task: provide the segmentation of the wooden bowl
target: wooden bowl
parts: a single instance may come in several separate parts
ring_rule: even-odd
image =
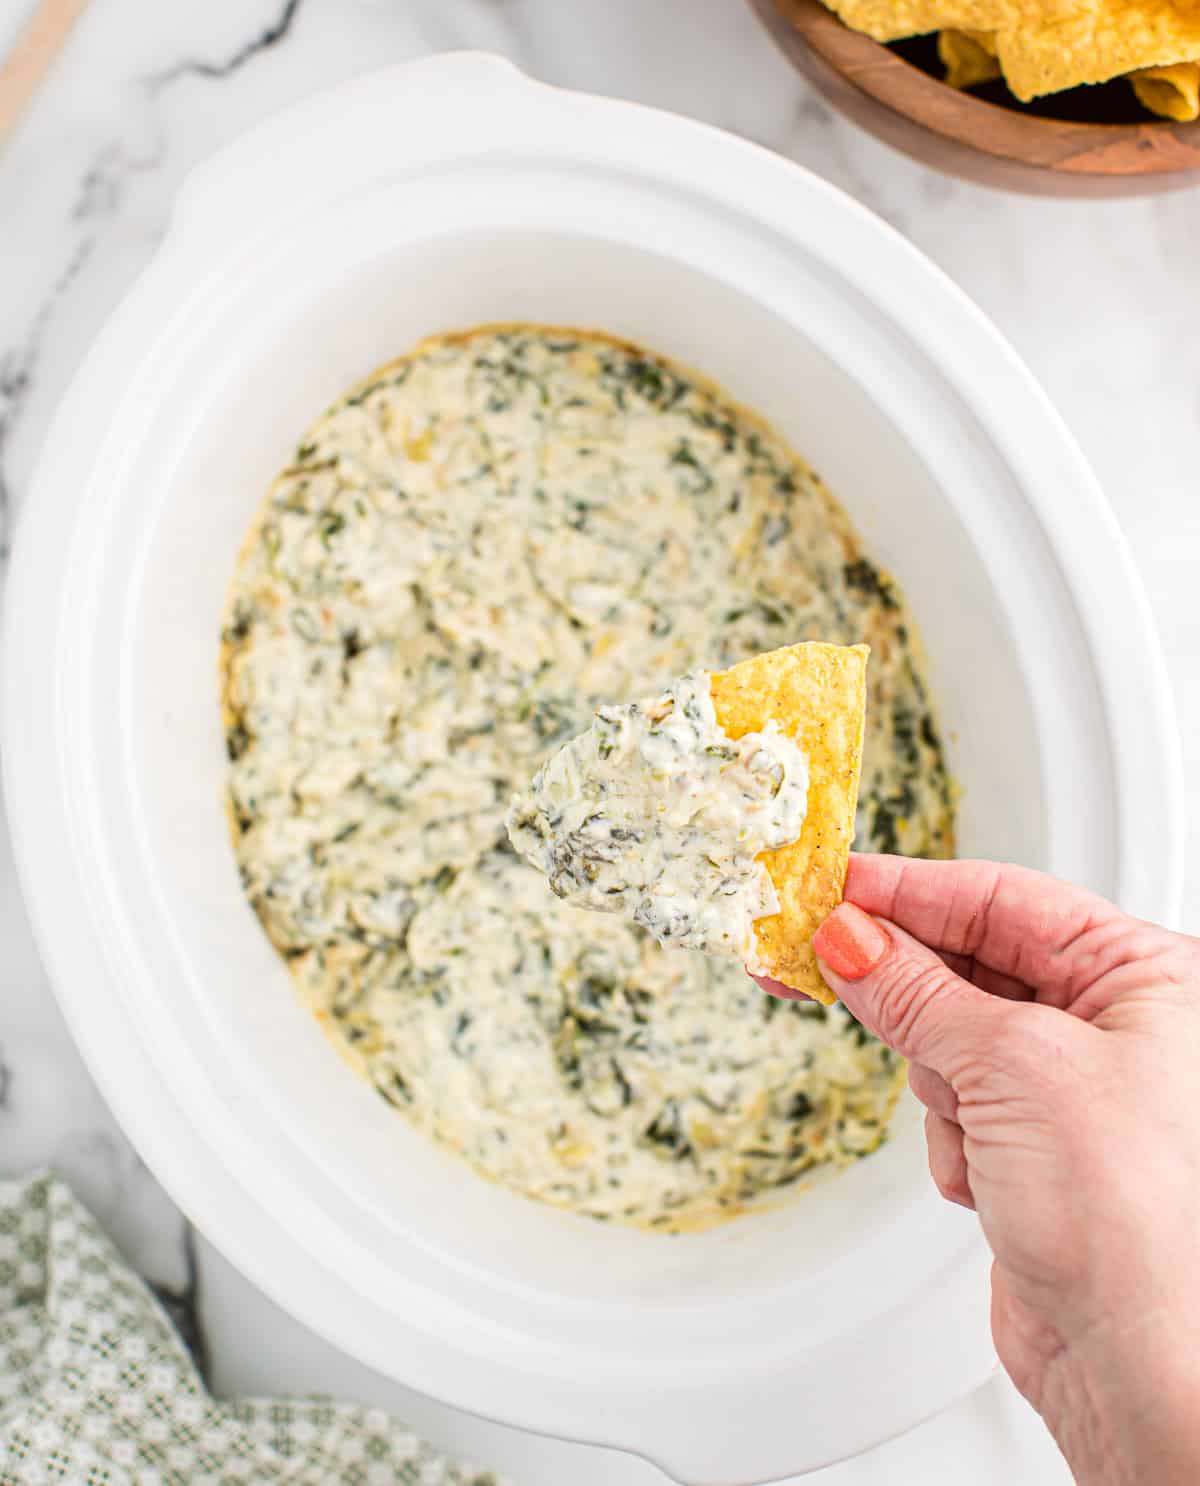
[[[1196,184],[1200,171],[1200,121],[1184,124],[1164,120],[1115,123],[1063,117],[987,101],[952,88],[889,47],[847,27],[819,0],[750,0],[785,53],[828,100],[870,132],[928,164],[977,181],[1041,194],[1098,195],[1142,194]],[[1105,90],[1081,90],[1055,97],[1072,100],[1076,112]]]

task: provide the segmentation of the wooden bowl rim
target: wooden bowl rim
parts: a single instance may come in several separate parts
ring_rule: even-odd
[[[752,0],[768,20],[788,26],[847,83],[897,113],[942,136],[991,155],[1039,168],[1082,174],[1141,175],[1200,171],[1200,121],[1181,123],[1164,119],[1131,124],[1077,122],[1021,113],[952,88],[872,38],[847,26],[820,0]]]

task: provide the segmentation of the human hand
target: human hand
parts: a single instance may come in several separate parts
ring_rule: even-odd
[[[1033,871],[983,862],[936,862],[859,855],[852,859],[843,903],[812,941],[827,982],[859,1020],[910,1060],[910,1086],[925,1107],[930,1171],[943,1196],[976,1210],[993,1253],[991,1325],[999,1357],[1017,1386],[1044,1418],[1081,1484],[1152,1486],[1200,1481],[1200,941],[1128,917],[1103,899]]]

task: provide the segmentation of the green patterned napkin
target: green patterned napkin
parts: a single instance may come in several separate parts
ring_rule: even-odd
[[[497,1486],[495,1476],[451,1465],[381,1411],[315,1399],[220,1402],[210,1397],[183,1343],[145,1285],[129,1270],[92,1218],[58,1177],[44,1174],[22,1181],[0,1183],[0,1486],[66,1481],[91,1486],[220,1486],[226,1483],[287,1483],[297,1486]]]

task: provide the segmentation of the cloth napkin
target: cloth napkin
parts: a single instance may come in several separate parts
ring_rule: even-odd
[[[102,1486],[222,1486],[235,1483],[286,1483],[297,1486],[499,1486],[496,1476],[449,1463],[382,1411],[317,1399],[219,1401],[210,1396],[186,1348],[160,1306],[61,1180],[49,1173],[0,1184],[0,1486],[33,1486],[56,1481]]]

